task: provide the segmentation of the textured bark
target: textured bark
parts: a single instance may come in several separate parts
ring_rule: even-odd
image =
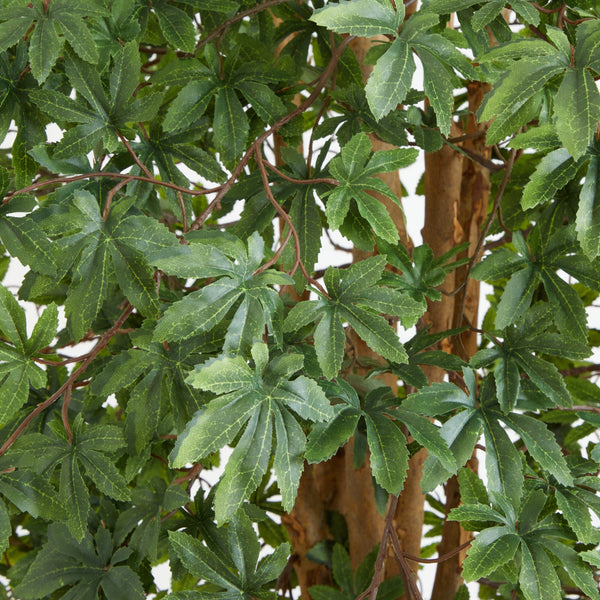
[[[470,245],[465,255],[469,256],[473,254],[488,208],[490,189],[489,171],[474,161],[464,159],[463,165],[458,208],[456,215],[455,243],[468,241]],[[488,85],[469,81],[468,90],[469,113],[466,125],[466,134],[482,134],[464,142],[464,147],[488,159],[491,157],[491,148],[485,146],[485,137],[486,125],[476,123],[475,114],[485,94],[488,90]],[[432,600],[451,600],[462,581],[461,566],[466,550],[437,565]],[[454,298],[452,326],[456,327],[465,324],[477,324],[479,301],[479,283],[472,278],[467,284]],[[471,535],[455,522],[446,521],[443,528],[441,541],[437,552],[441,555],[451,551],[468,540]],[[467,360],[477,351],[477,339],[475,331],[465,331],[460,337],[454,348],[454,353]],[[445,486],[446,497],[445,514],[460,504],[460,493],[457,479],[453,476]],[[468,274],[466,266],[455,270],[455,287],[463,284]],[[467,465],[477,472],[477,461],[474,457]]]

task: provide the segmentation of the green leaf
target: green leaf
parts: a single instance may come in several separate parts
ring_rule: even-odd
[[[462,575],[466,581],[474,581],[482,577],[488,576],[494,571],[508,562],[513,558],[519,546],[520,538],[505,526],[486,528],[475,539],[467,552],[467,556],[463,563]]]
[[[214,133],[218,148],[225,162],[231,162],[238,159],[244,152],[249,131],[248,120],[241,104],[234,91],[228,87],[223,87],[217,92],[215,102]]]
[[[548,556],[542,547],[537,544],[521,544],[521,571],[519,577],[519,582],[524,596],[526,600],[549,600],[557,597],[561,595],[560,582],[553,566]]]
[[[600,119],[600,93],[597,88],[591,73],[585,69],[576,68],[567,70],[555,98],[556,108],[556,130],[562,143],[568,152],[577,160],[586,152],[587,147],[596,131],[597,124]]]
[[[426,50],[420,49],[418,54],[423,66],[425,92],[435,112],[438,126],[442,134],[446,136],[450,135],[450,126],[454,103],[453,93],[454,89],[452,78],[446,66],[433,55]]]
[[[563,486],[573,486],[573,479],[566,461],[554,436],[543,422],[528,416],[513,413],[502,418],[510,427],[520,435],[532,457],[539,462],[541,466],[555,477]]]
[[[62,43],[57,34],[55,26],[54,19],[39,19],[31,37],[29,53],[31,69],[34,76],[41,85],[48,77],[57,60],[62,47]]]
[[[390,47],[375,65],[365,87],[368,104],[376,119],[380,120],[404,101],[410,88],[415,68],[411,47],[402,39],[396,38]]]
[[[215,515],[217,522],[223,523],[229,521],[237,511],[244,499],[257,488],[268,467],[269,460],[271,453],[272,424],[269,402],[261,404],[260,411],[255,411],[250,419],[242,436],[228,462],[215,495]],[[295,490],[290,492],[286,490],[288,496],[295,496]]]
[[[318,25],[339,33],[368,37],[382,34],[397,35],[398,26],[402,21],[404,15],[403,6],[400,7],[400,11],[396,13],[391,5],[377,1],[373,2],[369,0],[342,0],[337,4],[330,5],[314,11],[310,19]]]
[[[493,413],[489,413],[485,410],[480,410],[484,423],[484,434],[486,446],[486,470],[488,477],[488,487],[490,491],[498,492],[510,500],[513,506],[518,506],[523,492],[523,480],[522,465],[520,455],[505,431],[496,421]]]
[[[293,508],[300,479],[304,466],[304,453],[306,446],[306,437],[296,419],[290,415],[286,409],[274,411],[276,436],[278,441],[274,459],[274,469],[282,496],[282,504],[285,510],[289,512]]]
[[[335,416],[326,423],[316,423],[309,435],[306,452],[306,460],[310,463],[315,463],[327,460],[333,456],[342,445],[344,445],[353,434],[355,430],[361,415],[356,410],[343,405],[336,405],[333,407]]]
[[[599,539],[599,534],[592,522],[590,513],[587,505],[574,494],[567,490],[560,490],[556,489],[555,495],[558,508],[577,537],[578,541],[584,544],[589,543],[598,543]]]
[[[376,315],[358,307],[345,305],[343,311],[350,324],[356,332],[367,344],[370,348],[388,360],[399,363],[404,363],[408,362],[408,357],[403,345],[399,340],[395,332],[389,325],[383,317]]]
[[[162,2],[153,7],[157,16],[160,27],[167,42],[177,49],[187,52],[193,53],[195,49],[195,29],[192,21],[185,12],[174,6]]]
[[[376,481],[390,494],[398,495],[402,490],[407,473],[409,453],[406,447],[406,439],[398,427],[391,421],[382,415],[370,414],[366,417],[367,438],[371,454],[370,458],[371,468]]]
[[[170,105],[163,123],[164,131],[184,130],[197,122],[202,117],[206,110],[210,101],[217,90],[213,81],[200,79],[192,82],[186,85]]]
[[[557,191],[567,184],[576,174],[579,165],[566,149],[560,148],[550,153],[543,158],[529,180],[523,191],[521,202],[522,208],[527,209],[532,208],[553,198]]]
[[[600,157],[596,154],[591,156],[588,168],[580,194],[576,221],[577,235],[583,251],[590,260],[600,255],[600,198],[598,193],[600,189]]]
[[[495,324],[498,329],[503,329],[520,319],[525,313],[530,306],[533,295],[535,290],[538,285],[540,277],[539,272],[532,265],[527,265],[525,268],[513,274],[506,285],[497,309]]]
[[[333,308],[325,313],[315,329],[314,336],[316,351],[320,366],[325,377],[329,379],[336,377],[341,367],[344,354],[346,336],[341,321],[341,316],[340,312],[337,308]]]

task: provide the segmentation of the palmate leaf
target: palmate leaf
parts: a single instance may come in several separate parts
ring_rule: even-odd
[[[80,541],[74,539],[62,524],[52,523],[48,529],[48,541],[37,555],[22,582],[14,591],[24,600],[36,600],[41,599],[64,587],[69,586],[69,591],[62,597],[79,598],[96,598],[101,588],[108,600],[144,600],[145,594],[138,575],[128,566],[118,564],[128,558],[131,551],[124,548],[115,548],[114,554],[110,533],[101,526],[93,539],[87,531]]]
[[[259,542],[249,520],[241,510],[232,518],[227,531],[228,535],[224,535],[225,545],[225,556],[215,553],[214,549],[182,531],[170,532],[169,537],[170,546],[187,571],[195,577],[214,585],[218,591],[203,592],[201,587],[189,592],[190,596],[181,596],[177,593],[167,596],[168,599],[191,598],[210,598],[228,600],[254,597],[261,598],[271,597],[265,588],[281,573],[286,563],[290,550],[289,543],[281,544],[270,554],[258,561],[258,555],[260,548]]]
[[[98,52],[95,41],[88,28],[89,19],[84,21],[84,17],[105,17],[109,12],[93,0],[87,0],[74,6],[67,0],[56,0],[44,10],[39,3],[32,3],[26,8],[5,8],[0,14],[0,20],[6,20],[0,27],[0,49],[5,50],[19,41],[27,32],[31,24],[35,22],[35,27],[31,36],[29,47],[29,56],[32,73],[40,85],[47,79],[58,58],[65,39],[81,59],[89,63],[96,63],[98,59]]]
[[[600,157],[595,151],[591,157],[583,186],[580,193],[576,222],[577,235],[583,251],[588,258],[592,260],[600,254],[600,199],[599,195],[600,187]]]
[[[9,342],[0,342],[0,383],[3,391],[0,401],[0,424],[6,424],[27,401],[29,397],[30,388],[41,388],[45,386],[47,377],[45,372],[35,363],[35,356],[53,341],[58,325],[58,311],[54,303],[47,307],[38,320],[29,339],[27,335],[25,311],[7,289],[0,285],[0,332],[3,338]]]
[[[271,443],[274,419],[276,445],[274,468],[282,493],[286,510],[291,510],[302,470],[305,439],[296,418],[290,413],[290,409],[302,418],[312,421],[325,421],[334,414],[325,395],[315,382],[302,375],[294,379],[290,379],[302,366],[303,358],[299,355],[283,355],[264,366],[262,357],[254,372],[241,357],[222,357],[197,366],[188,379],[193,386],[222,395],[209,403],[205,409],[201,409],[178,439],[169,459],[175,467],[200,460],[231,442],[235,435],[245,426],[245,430],[226,467],[217,491],[215,502],[217,520],[224,522],[232,518],[244,499],[257,488],[267,468],[272,452]],[[252,349],[255,360],[266,352],[266,345],[257,342]]]
[[[361,429],[366,428],[366,437],[370,452],[370,464],[373,475],[377,483],[389,493],[398,494],[402,490],[408,467],[409,454],[406,447],[407,441],[398,425],[401,421],[420,444],[421,443],[449,469],[455,469],[454,459],[439,431],[430,421],[408,410],[395,408],[397,401],[390,389],[385,387],[377,388],[368,394],[364,400],[362,409],[359,407],[356,392],[341,380],[326,384],[325,388],[332,399],[337,397],[343,399],[343,403],[333,405],[334,418],[324,423],[316,423],[309,435],[305,458],[311,463],[320,462],[328,459],[352,436],[362,419]]]
[[[193,365],[200,361],[203,352],[214,351],[222,346],[222,335],[208,335],[191,339],[182,343],[171,343],[167,349],[163,344],[151,342],[152,331],[137,331],[131,338],[135,347],[114,357],[96,377],[90,389],[94,395],[105,397],[131,386],[130,396],[126,408],[125,433],[130,455],[140,454],[155,436],[170,407],[176,426],[181,430],[190,418],[202,405],[202,393],[188,384],[185,380]]]
[[[147,95],[134,99],[133,94],[139,82],[140,61],[136,43],[125,44],[116,54],[110,78],[110,98],[107,94],[97,70],[83,60],[69,52],[65,59],[65,70],[70,82],[77,91],[88,103],[89,109],[81,99],[74,100],[57,91],[51,90],[37,90],[32,95],[33,99],[38,102],[41,110],[60,125],[74,121],[81,124],[67,130],[61,140],[56,146],[53,156],[56,160],[87,154],[96,144],[113,136],[115,131],[134,121],[147,121],[153,118],[159,109],[163,94],[154,91]]]
[[[492,349],[485,349],[475,354],[471,361],[473,367],[478,368],[495,363],[494,374],[498,400],[504,413],[508,414],[516,404],[520,389],[520,370],[526,372],[531,381],[554,402],[558,405],[570,405],[571,401],[563,379],[554,365],[533,354],[546,354],[574,359],[583,359],[589,355],[588,345],[577,340],[565,337],[551,331],[553,312],[551,306],[546,303],[537,303],[525,313],[524,317],[517,325],[506,328],[504,334],[504,342]]]
[[[394,170],[407,166],[413,162],[418,152],[414,149],[400,149],[375,152],[370,159],[371,143],[365,134],[358,134],[342,147],[341,156],[335,158],[329,164],[330,173],[340,182],[330,193],[320,194],[328,197],[326,207],[327,217],[331,228],[340,228],[350,208],[350,201],[354,200],[362,217],[368,221],[376,235],[395,245],[398,239],[397,229],[387,211],[379,201],[367,194],[365,190],[371,190],[384,194],[396,203],[398,200],[391,190],[380,180],[372,176],[377,173]]]
[[[473,268],[473,276],[478,279],[493,280],[501,275],[506,276],[512,273],[498,306],[496,325],[499,329],[504,328],[520,319],[528,309],[535,290],[540,282],[543,285],[554,312],[554,321],[560,332],[570,338],[574,338],[580,344],[587,339],[587,318],[582,300],[572,287],[556,273],[561,269],[586,285],[595,289],[600,288],[600,266],[581,254],[576,254],[578,247],[574,225],[556,228],[543,237],[538,234],[531,236],[526,243],[521,234],[516,232],[512,238],[520,256],[510,259],[505,248],[494,258],[494,252]],[[506,260],[506,267],[499,266],[502,260]],[[535,372],[536,368],[533,363],[531,367]]]
[[[153,270],[148,263],[145,254],[154,251],[179,245],[176,238],[162,225],[155,220],[145,216],[126,213],[132,201],[124,200],[114,205],[107,219],[102,219],[98,202],[90,192],[78,189],[73,196],[74,208],[67,208],[75,233],[61,237],[56,243],[62,250],[63,269],[73,268],[73,276],[66,304],[66,312],[73,335],[76,340],[81,339],[98,314],[106,296],[112,266],[121,289],[133,305],[145,316],[158,316],[159,307]]]
[[[336,376],[340,368],[343,356],[344,340],[344,332],[341,321],[347,321],[360,337],[375,351],[385,358],[398,363],[407,362],[407,355],[395,332],[384,319],[372,310],[401,316],[403,324],[408,327],[417,320],[424,310],[423,305],[406,295],[387,288],[375,285],[380,278],[385,264],[385,258],[378,256],[356,263],[344,272],[330,268],[325,275],[325,282],[331,298],[299,303],[290,311],[284,325],[286,331],[294,331],[316,319],[321,319],[315,331],[314,337],[317,356],[324,375],[330,379]]]
[[[130,498],[126,481],[114,463],[106,454],[121,450],[125,445],[122,429],[113,425],[102,425],[84,426],[82,415],[78,414],[72,426],[73,440],[71,445],[65,437],[54,434],[45,435],[38,433],[27,434],[21,438],[11,456],[17,465],[34,470],[47,478],[60,466],[59,500],[67,510],[66,523],[72,536],[80,542],[86,534],[88,514],[90,510],[90,498],[88,487],[81,472],[85,473],[101,493],[121,502]]]
[[[160,342],[168,340],[181,340],[210,331],[216,327],[235,306],[239,305],[227,330],[224,342],[224,351],[247,351],[255,340],[262,337],[266,326],[277,344],[281,341],[281,323],[283,304],[273,285],[293,283],[293,279],[285,273],[271,269],[255,274],[264,257],[264,242],[258,233],[254,233],[248,240],[247,248],[234,236],[224,233],[217,238],[198,238],[198,242],[153,254],[150,258],[152,264],[169,274],[197,278],[216,277],[215,282],[205,286],[202,290],[190,294],[174,304],[167,310],[155,329],[154,340]]]

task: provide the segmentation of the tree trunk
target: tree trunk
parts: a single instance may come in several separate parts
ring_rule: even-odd
[[[454,236],[453,244],[469,241],[469,249],[463,254],[470,257],[474,252],[487,211],[490,191],[489,171],[472,160],[464,159],[461,178],[458,203],[453,211],[455,215]],[[477,123],[475,114],[487,90],[487,85],[476,82],[469,82],[468,89],[469,112],[466,125],[466,134],[481,134],[464,141],[463,147],[488,159],[491,157],[491,148],[485,146],[485,137],[486,125]],[[437,565],[432,600],[451,600],[462,582],[461,566],[466,549]],[[451,327],[457,327],[471,324],[476,327],[479,304],[479,283],[472,278],[453,298],[453,305]],[[438,554],[442,556],[469,540],[470,534],[455,522],[445,521],[441,541],[438,547]],[[453,352],[465,360],[469,360],[477,350],[477,337],[475,331],[469,330],[461,334],[454,346]],[[460,505],[460,496],[457,478],[453,476],[445,486],[446,501],[445,508],[446,516],[452,508]],[[466,265],[455,270],[454,283],[456,287],[463,285],[468,275]],[[470,468],[477,472],[477,461],[474,456],[468,463]]]

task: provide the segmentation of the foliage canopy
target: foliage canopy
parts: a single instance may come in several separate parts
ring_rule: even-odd
[[[600,289],[600,17],[591,1],[538,4],[525,0],[502,0],[424,0],[419,8],[392,0],[267,0],[0,0],[0,189],[1,275],[17,260],[28,268],[18,291],[0,285],[0,570],[7,582],[0,597],[25,599],[140,600],[152,594],[168,600],[268,600],[294,586],[292,541],[277,517],[292,511],[305,467],[331,459],[352,437],[355,468],[369,460],[376,502],[383,515],[403,489],[411,455],[427,450],[420,488],[427,494],[429,535],[439,535],[444,520],[457,521],[474,536],[461,567],[464,580],[481,582],[480,597],[554,600],[568,594],[598,599],[600,471],[600,391],[591,378],[600,368],[592,359],[600,334],[590,323]],[[491,172],[492,201],[475,243],[458,244],[437,257],[427,243],[413,247],[388,207],[401,201],[380,176],[414,165],[420,150],[431,154],[449,148]],[[331,585],[315,585],[309,592],[314,599],[397,598],[418,593],[408,572],[383,580],[382,550],[371,548],[355,570],[339,519],[309,556],[327,567]],[[460,267],[466,281],[491,283],[490,305],[480,330],[462,316],[448,332],[425,326],[426,311],[442,298],[442,283]],[[474,82],[487,87],[477,114],[493,159],[469,151],[453,128],[470,118],[465,88]],[[324,233],[338,232],[368,257],[317,269]],[[480,333],[479,350],[471,357],[441,352],[436,344],[469,330]],[[462,502],[446,515],[434,491],[456,475]],[[158,592],[150,567],[170,560],[172,590]],[[379,36],[361,64],[351,46],[356,38]],[[482,477],[465,465],[477,448],[484,449]],[[391,543],[401,565],[407,562],[387,528],[381,546]],[[211,487],[201,476],[223,466],[219,483]],[[423,90],[412,84],[418,64],[423,72]],[[448,374],[431,384],[431,366]],[[373,353],[367,359],[356,350],[363,341]],[[392,388],[379,377],[385,373],[398,381]],[[455,597],[469,597],[464,585]]]

